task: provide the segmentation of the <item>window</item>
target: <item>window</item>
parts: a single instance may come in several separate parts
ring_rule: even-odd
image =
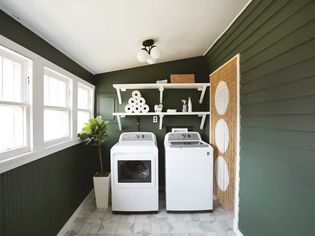
[[[44,143],[50,143],[53,141],[60,141],[68,139],[72,136],[70,131],[71,125],[70,113],[71,115],[71,106],[70,108],[71,101],[70,97],[71,79],[68,78],[52,70],[45,67],[44,72]]]
[[[79,143],[80,141],[77,137],[77,130],[81,128],[86,121],[93,115],[94,101],[94,86],[42,57],[6,38],[0,35],[0,122],[1,126],[0,145],[0,174],[29,162],[51,154]]]
[[[29,135],[29,98],[28,83],[29,83],[32,61],[12,51],[0,46],[0,122],[1,126],[0,145],[0,150],[1,156],[6,156],[6,154],[19,154],[25,152],[29,149]]]
[[[85,123],[92,117],[92,113],[93,109],[92,106],[93,106],[92,102],[93,94],[93,90],[90,88],[80,83],[78,83],[78,103],[77,122],[77,132],[80,132],[84,124]]]

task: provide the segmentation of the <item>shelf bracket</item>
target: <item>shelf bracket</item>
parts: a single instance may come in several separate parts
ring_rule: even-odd
[[[163,104],[163,95],[164,87],[159,87],[160,95],[160,104]]]
[[[199,98],[199,103],[200,105],[203,101],[203,100],[206,90],[207,87],[205,86],[201,87],[203,88],[198,88],[199,91],[201,91],[200,100]]]
[[[200,126],[200,130],[202,130],[204,127],[206,116],[206,114],[203,114],[201,120]]]
[[[119,88],[116,88],[117,95],[119,104],[122,104],[121,92]]]
[[[121,119],[120,115],[115,116],[117,117],[118,126],[119,130],[122,130]]]
[[[159,115],[160,119],[159,120],[159,129],[162,130],[163,126],[163,121],[164,115]]]

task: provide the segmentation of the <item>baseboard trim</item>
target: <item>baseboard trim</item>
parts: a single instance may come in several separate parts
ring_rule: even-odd
[[[58,236],[64,236],[67,231],[71,230],[71,227],[75,219],[76,219],[80,212],[84,207],[87,203],[88,199],[94,194],[94,189],[92,189],[82,202],[69,219],[59,232],[57,235]]]

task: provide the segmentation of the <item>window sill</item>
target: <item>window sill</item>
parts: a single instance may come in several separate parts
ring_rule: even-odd
[[[80,139],[76,139],[64,142],[53,145],[48,146],[43,149],[42,150],[29,152],[2,160],[0,160],[0,174],[18,167],[26,164],[44,157],[72,146],[76,145],[80,143],[81,143]]]

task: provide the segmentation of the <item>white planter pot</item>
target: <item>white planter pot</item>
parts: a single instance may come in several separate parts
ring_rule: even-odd
[[[108,177],[93,177],[94,187],[96,202],[97,209],[98,208],[108,208],[109,202],[110,181],[110,173]]]

